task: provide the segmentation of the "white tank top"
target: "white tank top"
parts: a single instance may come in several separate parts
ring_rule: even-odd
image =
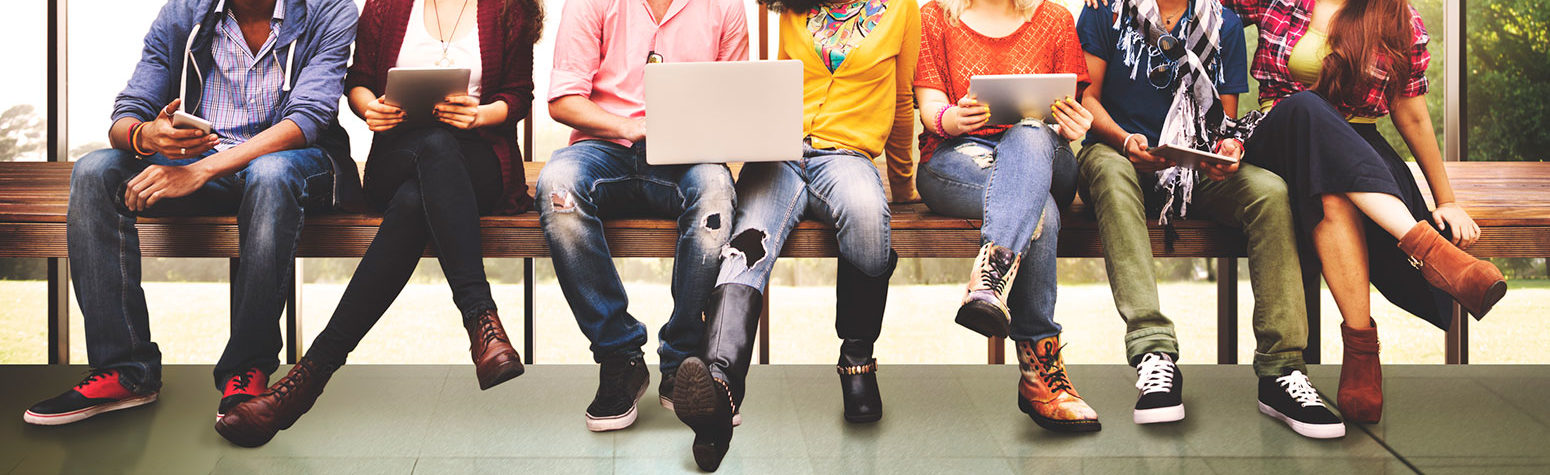
[[[426,0],[415,0],[402,46],[395,64],[396,67],[435,67],[442,58],[442,44],[432,31],[427,30],[425,16]],[[468,89],[470,96],[476,99],[480,98],[482,69],[477,12],[473,17],[465,18],[459,25],[456,32],[443,30],[443,34],[454,35],[446,51],[446,58],[451,61],[450,67],[469,68],[471,71]],[[469,0],[471,8],[477,10],[477,0]],[[461,0],[438,0],[442,1],[458,1],[461,5]]]

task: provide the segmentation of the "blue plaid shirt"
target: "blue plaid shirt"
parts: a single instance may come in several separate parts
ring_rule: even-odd
[[[256,55],[250,50],[233,13],[228,10],[224,18],[217,25],[212,44],[212,51],[215,67],[205,79],[203,102],[200,106],[202,116],[213,123],[213,130],[221,139],[216,149],[222,151],[246,141],[277,123],[281,118],[280,100],[286,71],[276,48],[277,34],[284,15],[283,2],[276,2],[269,36]]]

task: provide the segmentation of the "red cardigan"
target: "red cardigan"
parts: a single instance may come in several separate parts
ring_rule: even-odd
[[[518,7],[507,8],[505,0],[478,1],[477,14],[482,71],[481,86],[481,104],[505,101],[508,107],[507,122],[478,128],[477,133],[491,144],[499,159],[505,183],[503,200],[494,208],[498,214],[517,214],[532,208],[533,199],[528,194],[521,151],[516,139],[516,124],[527,117],[533,98],[534,84],[532,78],[533,44],[541,26],[527,18],[531,14]],[[383,93],[388,69],[395,65],[406,33],[414,0],[367,0],[359,18],[354,58],[345,79],[346,91],[363,86],[379,96]]]

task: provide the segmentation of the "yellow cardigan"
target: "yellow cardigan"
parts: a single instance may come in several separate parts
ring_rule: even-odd
[[[779,59],[800,59],[804,67],[804,132],[815,148],[843,148],[876,157],[886,152],[889,182],[895,201],[910,199],[915,196],[912,180],[914,172],[912,141],[914,137],[914,102],[912,84],[920,46],[920,24],[917,0],[888,0],[890,4],[878,24],[832,74],[817,53],[811,33],[807,29],[808,13],[784,11],[780,28]]]

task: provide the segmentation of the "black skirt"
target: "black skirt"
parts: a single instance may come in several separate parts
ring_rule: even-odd
[[[1286,181],[1300,238],[1309,244],[1315,226],[1323,219],[1321,195],[1332,193],[1375,192],[1396,196],[1403,201],[1416,221],[1431,223],[1431,213],[1407,164],[1380,134],[1375,124],[1352,124],[1323,98],[1312,92],[1300,92],[1279,102],[1257,127],[1245,147],[1245,161],[1278,174]],[[1400,250],[1396,239],[1370,219],[1364,219],[1371,283],[1393,304],[1443,329],[1451,324],[1452,297],[1426,282],[1418,269],[1409,264],[1409,257]],[[1304,254],[1303,259],[1317,259],[1312,255]]]

